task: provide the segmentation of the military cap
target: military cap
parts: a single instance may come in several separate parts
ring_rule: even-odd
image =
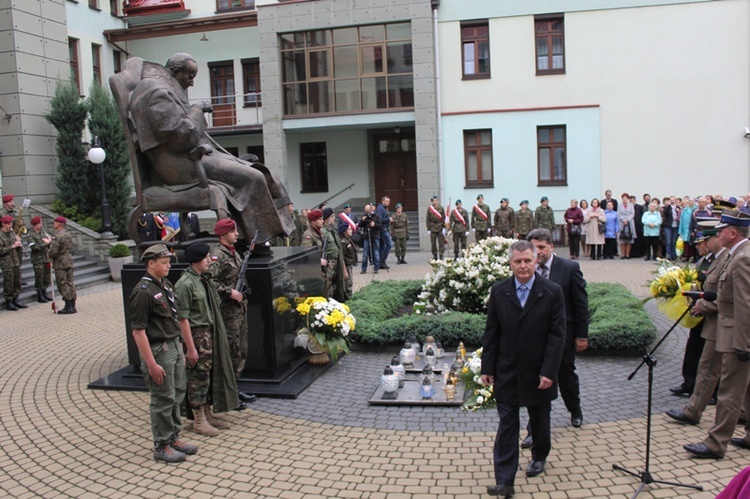
[[[67,220],[66,218],[62,216],[59,216],[54,219],[55,222],[63,224],[67,224]]]
[[[402,204],[400,203],[396,203],[395,208],[397,209],[402,207]]]
[[[737,209],[732,210],[730,209],[725,209],[722,213],[720,223],[715,227],[719,229],[730,226],[745,227],[750,227],[750,215]]]
[[[724,209],[736,209],[736,204],[730,202],[725,200],[716,200],[712,207],[712,213],[717,216],[721,215]]]
[[[350,208],[351,208],[351,205],[349,204],[345,204],[343,208],[345,209]]]
[[[309,211],[307,215],[309,221],[314,221],[319,219],[322,218],[323,213],[322,211],[318,209],[314,209],[314,210]]]
[[[14,196],[10,194],[7,194],[3,196],[3,203],[6,203],[12,201],[14,198]]]
[[[501,204],[503,202],[509,202],[509,199],[505,197],[504,196],[501,200]]]
[[[156,244],[149,247],[145,250],[141,256],[140,260],[144,262],[148,260],[160,258],[165,257],[171,257],[172,255],[164,244]]]
[[[237,227],[235,221],[230,218],[226,218],[218,221],[217,222],[214,227],[214,233],[219,236],[226,234],[232,231]]]
[[[548,201],[548,197],[546,196],[542,196],[540,200],[540,202]]]
[[[479,199],[483,199],[485,197],[481,194],[479,194],[476,199],[479,200]]]
[[[455,205],[463,204],[462,203],[460,199],[459,199],[457,199],[455,203]]]
[[[349,224],[345,222],[341,222],[338,226],[338,231],[339,235],[343,235],[346,231],[346,230],[350,228]]]
[[[431,198],[431,200],[439,199],[438,198],[438,196],[437,195],[433,195]]]
[[[327,207],[322,210],[322,217],[325,221],[326,220],[334,214],[334,210],[329,207]]]
[[[3,224],[13,223],[13,217],[9,215],[6,215],[1,218],[0,217],[0,222]]]
[[[527,200],[522,200],[519,205],[520,206],[524,205],[525,204],[529,205],[529,201]]]
[[[190,245],[185,249],[184,254],[184,258],[186,262],[191,263],[195,263],[205,259],[210,251],[210,246],[206,243],[202,242],[198,242]]]
[[[42,217],[40,216],[34,216],[31,220],[31,225],[35,225],[42,222]]]

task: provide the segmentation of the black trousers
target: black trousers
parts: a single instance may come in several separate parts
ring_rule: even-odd
[[[575,234],[569,233],[569,246],[570,256],[579,257],[580,243],[580,238],[581,238],[580,234]]]
[[[659,236],[644,236],[644,255],[648,258],[656,259],[658,255]]]
[[[500,420],[493,450],[494,466],[496,484],[513,485],[519,462],[519,432],[520,428],[519,415],[519,406],[500,402],[498,400],[497,409]],[[551,404],[549,401],[542,404],[528,406],[529,420],[534,438],[534,444],[531,450],[533,460],[547,460],[551,447],[551,441],[550,418]]]
[[[703,322],[701,322],[690,330],[688,339],[685,350],[682,367],[683,385],[692,392],[695,386],[697,375],[698,366],[705,342],[701,335],[703,326]]]

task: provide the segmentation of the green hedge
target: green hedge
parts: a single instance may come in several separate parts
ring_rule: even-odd
[[[348,303],[357,321],[357,328],[350,334],[350,340],[356,344],[371,346],[392,346],[401,344],[410,334],[415,334],[421,342],[426,335],[431,335],[448,347],[454,347],[461,341],[468,345],[481,346],[486,320],[486,315],[454,312],[442,315],[423,315],[411,314],[401,315],[415,300],[421,289],[422,281],[376,281],[359,290]],[[641,352],[656,339],[656,329],[641,303],[624,287],[618,284],[599,283],[588,285],[590,317],[589,338],[589,349],[596,353],[609,352]]]

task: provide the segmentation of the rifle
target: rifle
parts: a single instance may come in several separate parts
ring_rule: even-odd
[[[249,245],[244,258],[238,274],[236,284],[233,288],[245,296],[249,296],[250,290],[245,283],[245,276],[249,258],[252,254],[257,239],[258,231],[256,230],[254,237],[251,241]],[[238,302],[238,305],[241,305],[241,302]]]
[[[326,232],[323,236],[323,243],[321,253],[321,258],[327,260],[326,256],[328,243],[328,233]]]

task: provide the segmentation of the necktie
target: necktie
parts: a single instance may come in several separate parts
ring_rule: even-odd
[[[546,265],[541,265],[539,268],[539,275],[544,278],[547,279],[549,274],[549,271]]]
[[[172,317],[176,320],[178,320],[178,315],[175,302],[174,300],[174,296],[169,287],[165,286],[163,288],[168,299],[170,305],[170,309]]]
[[[517,288],[517,295],[522,308],[524,307],[527,300],[528,294],[528,288],[524,285],[522,285]]]

